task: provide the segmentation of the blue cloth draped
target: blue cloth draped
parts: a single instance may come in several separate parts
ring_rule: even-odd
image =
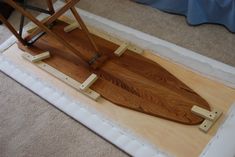
[[[146,4],[163,11],[184,15],[188,18],[187,19],[188,23],[192,25],[196,25],[204,23],[214,23],[223,25],[227,27],[231,32],[235,32],[235,0],[133,0],[139,3]]]

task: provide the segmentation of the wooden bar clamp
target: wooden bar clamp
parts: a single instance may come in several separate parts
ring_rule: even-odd
[[[128,42],[124,42],[124,43],[120,45],[120,46],[114,53],[115,55],[120,57],[128,48],[129,44]]]
[[[77,81],[65,74],[61,72],[49,65],[42,61],[44,57],[45,56],[49,57],[48,56],[47,53],[43,53],[44,55],[40,54],[40,55],[37,55],[36,54],[37,62],[32,62],[34,56],[28,53],[24,53],[22,56],[22,57],[30,62],[34,63],[34,65],[35,65],[41,69],[47,72],[53,76],[67,84],[75,89],[80,92],[87,96],[96,101],[100,98],[100,94],[89,88],[92,84],[93,81],[94,84],[94,79],[92,79],[93,78],[95,74],[90,78],[91,77],[88,77],[92,80],[91,82],[88,80],[83,83],[85,88],[83,88],[81,89],[82,84],[81,83]],[[39,56],[40,60],[39,58],[38,60],[37,56]],[[41,55],[41,57],[40,56]]]
[[[195,105],[196,106],[193,106],[191,110],[192,112],[193,113],[201,117],[205,118],[205,119],[201,125],[199,127],[200,130],[206,133],[209,131],[209,130],[222,114],[222,111],[221,111],[217,109],[212,110],[214,111],[209,111],[205,109]]]
[[[89,90],[89,88],[98,78],[96,74],[92,74],[85,80],[86,81],[82,83],[80,87],[80,88],[82,91],[86,91],[88,88]]]
[[[35,63],[36,62],[41,61],[45,59],[50,58],[50,54],[48,51],[34,56],[33,56],[27,53],[25,53],[21,56],[31,62]]]

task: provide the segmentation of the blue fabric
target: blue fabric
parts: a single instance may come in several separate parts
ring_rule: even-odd
[[[167,12],[185,15],[187,18],[188,23],[192,25],[196,25],[204,23],[215,23],[223,25],[227,27],[231,32],[235,32],[235,0],[135,0],[136,2],[149,5],[160,10],[166,11]]]

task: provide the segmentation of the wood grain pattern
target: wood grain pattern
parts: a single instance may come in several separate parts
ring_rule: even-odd
[[[196,124],[201,123],[203,119],[190,112],[193,105],[197,105],[206,109],[210,110],[209,104],[191,89],[163,68],[158,64],[138,54],[132,52],[128,50],[120,57],[115,56],[113,53],[119,46],[95,36],[93,36],[99,48],[108,59],[103,65],[103,66],[96,70],[88,67],[81,62],[80,59],[69,50],[65,48],[54,39],[48,35],[44,35],[41,39],[36,42],[33,47],[25,49],[35,55],[35,49],[39,49],[43,51],[50,51],[52,57],[44,62],[56,68],[72,78],[81,82],[84,82],[91,73],[95,73],[100,77],[91,88],[102,95],[103,97],[116,104],[121,106],[145,113],[185,124]],[[62,29],[67,25],[62,22],[58,22],[53,28],[52,31],[62,37],[79,51],[82,53],[90,52],[92,47],[82,31],[78,29],[66,34]]]
[[[189,156],[194,157],[198,157],[207,144],[215,134],[218,129],[225,119],[226,119],[228,110],[235,101],[235,90],[217,81],[209,79],[181,65],[155,55],[150,52],[150,51],[143,53],[145,57],[161,65],[171,73],[184,82],[191,88],[197,92],[211,104],[211,108],[217,108],[222,110],[224,114],[221,117],[207,134],[206,134],[198,130],[198,125],[192,126],[185,125],[166,120],[162,118],[158,118],[127,109],[114,104],[102,98],[100,98],[98,102],[92,100],[66,84],[47,73],[31,63],[24,60],[21,56],[23,52],[17,48],[16,43],[3,53],[4,56],[11,60],[14,64],[19,65],[28,72],[33,73],[44,82],[50,82],[50,86],[55,86],[59,91],[63,91],[71,97],[95,111],[121,127],[128,130],[149,142],[157,148],[174,156],[187,157]]]

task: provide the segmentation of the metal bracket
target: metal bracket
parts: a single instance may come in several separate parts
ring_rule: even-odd
[[[205,118],[205,119],[201,125],[199,127],[200,130],[206,133],[209,131],[209,130],[222,114],[222,111],[221,111],[217,109],[212,110],[214,111],[209,111],[196,105],[191,108],[192,113],[193,113],[201,117]]]

